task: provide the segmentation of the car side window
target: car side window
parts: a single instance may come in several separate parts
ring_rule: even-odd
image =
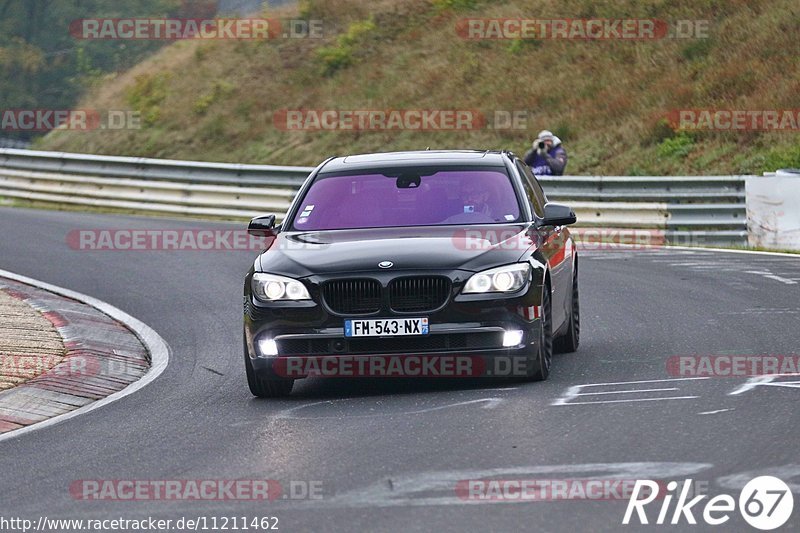
[[[528,166],[519,160],[517,160],[516,165],[522,177],[522,182],[533,209],[537,217],[544,218],[544,207],[546,200],[544,193]]]

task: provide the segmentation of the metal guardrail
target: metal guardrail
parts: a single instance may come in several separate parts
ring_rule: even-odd
[[[233,164],[129,157],[106,156],[27,150],[1,149],[0,154],[0,168],[10,168],[19,170],[48,171],[57,173],[197,183],[248,186],[263,186],[268,185],[298,187],[314,168],[261,165]]]
[[[6,149],[0,149],[0,197],[38,202],[206,217],[247,218],[266,212],[284,213],[296,191],[313,168],[215,163],[142,158],[107,156]]]
[[[615,177],[574,176],[549,176],[539,178],[550,200],[571,204],[578,215],[579,225],[587,227],[640,228],[664,230],[666,241],[681,244],[728,245],[746,245],[748,240],[745,176]]]
[[[0,196],[48,203],[67,204],[150,212],[233,218],[246,218],[266,212],[284,213],[297,189],[314,168],[216,163],[126,157],[117,157],[7,149],[0,149]],[[638,228],[662,230],[669,242],[711,244],[747,244],[745,176],[625,177],[561,176],[540,178],[550,200],[567,203],[575,209],[581,226],[591,228]]]

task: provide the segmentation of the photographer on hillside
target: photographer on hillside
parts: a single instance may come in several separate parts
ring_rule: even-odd
[[[527,152],[524,157],[524,161],[532,170],[535,175],[554,175],[558,176],[563,175],[567,162],[567,154],[561,143],[561,140],[548,130],[543,130],[532,144],[532,149]]]

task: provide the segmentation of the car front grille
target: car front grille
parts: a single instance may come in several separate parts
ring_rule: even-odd
[[[379,338],[355,338],[277,339],[280,355],[308,356],[313,355],[369,355],[399,353],[408,354],[439,352],[486,350],[502,348],[503,332],[478,332],[470,333],[434,334],[423,336],[411,336]]]
[[[393,311],[402,313],[417,312],[432,312],[445,304],[449,296],[451,284],[449,278],[429,276],[431,277],[410,277],[393,280],[389,285],[389,296],[390,306]]]
[[[384,290],[387,294],[389,308],[395,313],[425,313],[434,311],[440,308],[447,302],[451,289],[451,283],[448,278],[440,276],[419,276],[400,278],[391,281],[385,290],[377,280],[369,279],[357,279],[335,280],[327,282],[323,285],[323,297],[329,309],[338,315],[363,315],[376,313],[382,309]]]
[[[325,283],[323,287],[323,296],[326,304],[334,313],[346,315],[370,314],[380,310],[382,301],[382,286],[377,280],[365,279],[350,279],[348,280],[336,280]]]

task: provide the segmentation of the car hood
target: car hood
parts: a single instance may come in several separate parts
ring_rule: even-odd
[[[393,262],[392,271],[413,270],[462,270],[474,272],[500,265],[516,262],[533,244],[527,233],[529,229],[528,224],[496,225],[457,227],[453,226],[367,229],[303,232],[282,232],[260,257],[261,270],[296,277],[323,274],[376,271],[380,262]]]

